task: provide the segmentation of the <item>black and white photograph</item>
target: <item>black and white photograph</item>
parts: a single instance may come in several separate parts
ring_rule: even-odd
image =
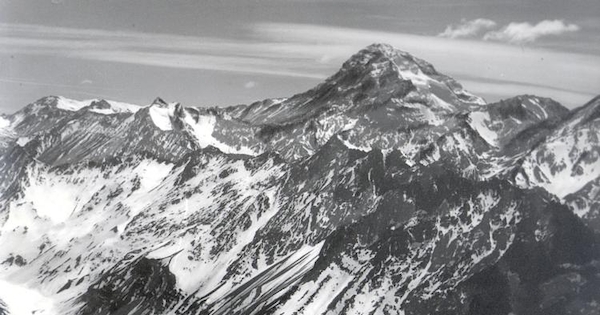
[[[0,315],[600,315],[600,0],[0,0]]]

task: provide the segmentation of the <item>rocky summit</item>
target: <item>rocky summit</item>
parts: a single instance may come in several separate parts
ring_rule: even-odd
[[[571,111],[549,98],[525,95],[489,104],[423,60],[383,44],[374,44],[353,55],[336,73],[314,88],[294,96],[225,108],[189,107],[157,98],[150,106],[140,106],[105,100],[76,101],[57,96],[42,97],[12,115],[0,115],[0,314],[131,314],[308,314],[503,315],[600,314],[600,97]]]

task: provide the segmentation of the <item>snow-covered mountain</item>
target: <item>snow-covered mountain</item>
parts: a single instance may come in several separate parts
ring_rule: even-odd
[[[525,95],[491,104],[464,90],[458,82],[440,73],[427,62],[383,44],[374,44],[353,55],[335,74],[311,90],[289,97],[226,108],[196,108],[157,99],[146,107],[105,100],[76,101],[54,96],[44,97],[13,114],[0,116],[0,314],[466,314],[596,314],[600,312],[600,102],[597,98],[572,112],[550,99]]]

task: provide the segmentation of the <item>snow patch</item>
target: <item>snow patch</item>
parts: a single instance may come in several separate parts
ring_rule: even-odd
[[[40,315],[44,315],[57,314],[54,308],[54,304],[53,300],[45,296],[36,290],[28,288],[24,286],[16,285],[4,280],[0,280],[0,300],[4,301],[8,309],[8,314],[15,315],[29,315],[33,314]]]
[[[121,113],[135,113],[140,110],[142,106],[121,102],[114,101],[110,100],[104,100],[110,104],[110,108],[92,108],[88,111],[93,112],[106,115]]]
[[[117,111],[124,112],[128,112],[135,113],[141,109],[143,107],[138,105],[134,104],[127,103],[110,100],[106,100],[111,106],[111,107]]]
[[[475,129],[484,140],[489,144],[498,147],[498,135],[494,132],[488,128],[488,123],[489,124],[491,120],[488,112],[471,112],[469,115],[469,123],[473,129]]]
[[[420,87],[428,87],[429,85],[429,81],[431,81],[431,78],[430,78],[423,73],[420,69],[416,68],[415,70],[411,69],[409,69],[405,66],[401,68],[399,66],[399,71],[401,78],[405,79],[406,80],[410,80],[415,86]]]
[[[242,146],[238,148],[223,143],[214,137],[213,134],[216,123],[216,117],[211,115],[199,115],[196,121],[191,115],[185,114],[184,121],[190,126],[192,134],[195,138],[199,146],[203,148],[210,146],[217,148],[224,153],[231,154],[242,154],[255,156],[259,154],[250,148]]]
[[[586,184],[600,176],[600,154],[595,150],[597,133],[595,129],[571,129],[569,133],[559,130],[545,143],[527,156],[522,165],[522,169],[529,179],[529,183],[523,180],[516,182],[523,187],[534,186],[540,186],[561,199],[570,194],[578,191],[583,188]],[[564,132],[565,136],[555,136]],[[588,157],[582,159],[584,155]]]
[[[199,116],[197,121],[194,121],[190,115],[186,115],[185,120],[192,129],[195,137],[199,145],[204,148],[216,142],[216,139],[212,135],[216,122],[216,117],[212,116],[207,116],[203,115]]]
[[[16,142],[16,144],[22,147],[23,147],[32,140],[28,137],[19,137]]]
[[[351,143],[347,140],[345,140],[339,137],[339,135],[337,135],[338,139],[348,148],[354,150],[356,150],[366,152],[370,152],[372,148],[364,146],[360,147],[355,145]]]
[[[10,120],[7,119],[1,116],[0,117],[0,129],[2,129],[6,128],[10,126]]]
[[[59,96],[57,100],[56,106],[57,108],[69,111],[77,111],[84,107],[88,106],[94,101],[96,101],[92,99],[90,100],[76,101],[78,100],[69,99],[61,96]]]
[[[135,113],[142,108],[141,106],[127,103],[109,100],[105,100],[110,106],[110,108],[90,108],[89,111],[97,113],[106,115],[120,113]],[[92,99],[79,101],[59,96],[57,99],[56,107],[63,110],[72,111],[77,111],[85,107],[90,106],[94,102],[98,102],[102,100],[98,99]],[[2,124],[0,121],[0,128],[2,128]]]
[[[24,190],[24,194],[30,203],[31,202],[36,210],[37,214],[41,217],[45,217],[49,219],[54,223],[60,223],[66,221],[76,208],[79,192],[73,186],[59,182],[53,183],[42,183],[31,185]]]
[[[167,131],[174,130],[171,122],[171,118],[170,118],[174,111],[174,106],[163,107],[165,106],[152,105],[149,109],[149,113],[153,122],[158,128],[162,130]]]

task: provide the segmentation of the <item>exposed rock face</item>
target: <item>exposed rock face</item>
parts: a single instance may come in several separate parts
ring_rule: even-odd
[[[550,99],[526,95],[490,104],[464,90],[456,80],[437,72],[431,64],[385,45],[374,44],[352,56],[337,73],[313,89],[295,96],[228,108],[192,108],[158,99],[145,107],[103,100],[75,101],[53,96],[42,98],[14,114],[0,116],[0,245],[0,315],[21,308],[44,314],[556,314],[600,314],[600,191],[599,98],[571,112]],[[34,297],[29,302],[14,296],[15,289]]]

